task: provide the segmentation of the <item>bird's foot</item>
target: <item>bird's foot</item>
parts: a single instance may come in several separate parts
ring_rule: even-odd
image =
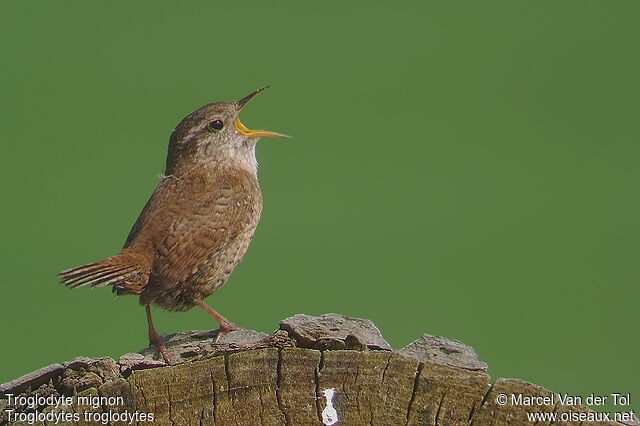
[[[220,324],[219,331],[226,333],[232,331],[242,330],[242,328],[230,322],[228,322]]]
[[[219,326],[218,332],[215,338],[214,337],[213,343],[217,343],[220,337],[225,334],[231,331],[237,330],[241,330],[242,328],[237,326],[229,321],[223,316],[218,313],[202,301],[195,303],[206,311],[210,315],[218,322]]]
[[[171,364],[167,350],[160,336],[156,333],[149,333],[149,340],[151,345],[155,346],[167,365],[171,365]]]
[[[171,365],[167,350],[161,338],[154,328],[151,316],[150,307],[149,305],[145,305],[148,323],[148,332],[149,340],[151,344],[155,345],[167,365]]]
[[[215,338],[214,339],[213,343],[217,343],[221,336],[231,331],[242,330],[242,328],[238,326],[233,323],[226,321],[224,322],[220,322],[219,324],[219,328]]]

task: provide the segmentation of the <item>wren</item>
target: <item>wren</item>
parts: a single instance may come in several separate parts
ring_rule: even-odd
[[[164,176],[154,191],[132,228],[121,251],[116,255],[97,262],[62,271],[58,275],[63,283],[71,288],[86,286],[96,288],[111,285],[117,295],[138,295],[140,304],[145,307],[147,317],[150,342],[155,345],[166,363],[170,362],[164,343],[154,328],[151,317],[150,304],[172,311],[186,311],[196,306],[201,307],[220,324],[216,339],[222,334],[238,328],[207,305],[204,300],[223,284],[241,261],[253,236],[262,211],[262,196],[257,177],[256,144],[260,137],[287,137],[273,132],[247,129],[239,120],[238,114],[247,103],[266,88],[262,88],[237,101],[211,103],[186,116],[174,130],[170,137]]]

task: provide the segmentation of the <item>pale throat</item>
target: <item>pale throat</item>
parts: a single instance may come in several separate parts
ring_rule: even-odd
[[[258,166],[255,149],[258,137],[254,140],[250,140],[246,143],[235,143],[227,144],[223,147],[219,147],[205,149],[204,156],[204,160],[213,167],[217,167],[224,166],[244,170],[257,177],[257,172]]]

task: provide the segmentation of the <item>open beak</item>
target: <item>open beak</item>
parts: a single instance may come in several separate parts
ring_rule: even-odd
[[[235,127],[237,131],[241,134],[245,136],[254,138],[261,137],[267,137],[288,138],[289,136],[273,132],[262,130],[250,130],[245,127],[241,122],[237,114],[234,123]],[[243,98],[238,101],[239,106],[238,113],[242,110],[247,103],[260,93],[267,89],[269,86],[260,89],[253,92],[247,96]]]

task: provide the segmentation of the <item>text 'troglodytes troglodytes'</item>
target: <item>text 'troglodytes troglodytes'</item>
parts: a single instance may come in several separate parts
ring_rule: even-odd
[[[158,185],[133,226],[120,253],[107,259],[61,272],[59,276],[63,283],[72,288],[83,286],[99,287],[112,285],[114,293],[139,295],[140,304],[146,308],[150,341],[155,344],[165,361],[169,364],[169,358],[161,338],[153,327],[150,310],[150,304],[172,311],[186,311],[198,305],[218,321],[220,334],[235,329],[234,325],[205,304],[204,300],[223,284],[243,258],[260,218],[262,207],[262,197],[258,182],[255,149],[259,137],[285,137],[275,132],[249,130],[239,121],[238,114],[247,103],[265,89],[260,89],[237,101],[219,102],[206,105],[184,118],[171,134],[163,179]]]

